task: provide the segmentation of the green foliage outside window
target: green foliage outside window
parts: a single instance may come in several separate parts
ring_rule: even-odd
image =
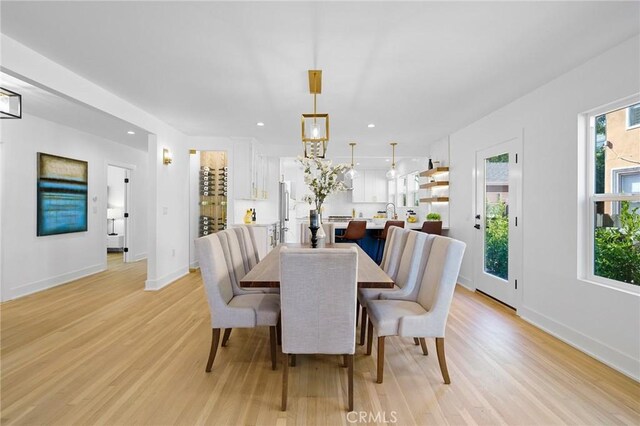
[[[621,201],[620,216],[620,228],[604,227],[596,228],[594,242],[595,259],[594,274],[603,277],[636,285],[640,285],[640,219],[639,208],[631,209],[628,201]]]
[[[505,203],[501,201],[495,203],[487,204],[486,213],[487,220],[485,234],[485,271],[491,274],[506,280],[508,279],[508,239],[509,223]]]

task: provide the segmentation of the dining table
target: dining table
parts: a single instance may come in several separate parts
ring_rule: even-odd
[[[240,287],[247,288],[280,288],[280,252],[282,247],[301,248],[307,247],[311,249],[309,244],[281,243],[273,249],[252,269],[240,280]],[[335,244],[326,244],[324,248],[330,249],[335,248],[341,248],[356,247],[358,254],[358,259],[357,282],[359,288],[394,288],[394,282],[357,244],[349,243],[337,243]]]

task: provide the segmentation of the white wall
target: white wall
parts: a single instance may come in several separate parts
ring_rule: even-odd
[[[591,283],[579,278],[578,264],[580,252],[577,221],[581,214],[579,186],[584,178],[579,172],[579,151],[586,146],[578,137],[578,117],[581,113],[640,92],[640,38],[636,36],[469,126],[452,134],[450,138],[451,162],[451,236],[466,242],[469,246],[461,270],[461,281],[473,288],[473,255],[476,234],[473,229],[475,152],[519,134],[524,134],[523,173],[523,210],[520,223],[523,227],[523,269],[519,288],[521,299],[518,313],[524,318],[630,376],[640,380],[640,298],[636,295]]]
[[[2,70],[8,73],[54,93],[58,93],[66,98],[112,115],[149,132],[147,186],[144,192],[149,208],[146,214],[148,241],[148,256],[146,289],[153,290],[159,289],[188,273],[189,254],[188,231],[188,213],[185,208],[188,200],[188,151],[186,147],[186,137],[175,129],[145,111],[107,91],[103,88],[54,62],[41,54],[2,34],[0,37],[2,49]],[[174,154],[174,162],[170,167],[162,164],[162,148],[169,148]]]
[[[2,195],[2,279],[2,300],[7,300],[57,285],[82,276],[106,269],[107,207],[107,162],[118,162],[131,164],[136,167],[132,175],[132,192],[144,195],[147,173],[147,154],[142,151],[29,115],[24,113],[22,120],[4,120],[1,130],[3,145],[2,181],[5,182]],[[41,152],[88,161],[89,182],[88,189],[88,231],[84,232],[42,237],[36,237],[36,218],[37,152]],[[146,197],[135,197],[131,207],[133,232],[129,247],[135,260],[146,256],[147,231],[143,225],[146,214]]]

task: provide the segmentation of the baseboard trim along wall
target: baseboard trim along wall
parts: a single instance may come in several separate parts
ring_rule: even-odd
[[[640,381],[640,362],[637,360],[577,331],[526,307],[522,307],[517,311],[522,319],[550,334],[562,341],[592,357],[627,376],[637,381]]]
[[[22,285],[18,287],[8,288],[6,293],[4,293],[2,301],[7,301],[26,296],[44,290],[66,284],[72,281],[106,270],[106,264],[101,262],[101,263],[84,268],[34,282]]]
[[[147,258],[147,254],[146,252],[142,252],[131,256],[131,261],[134,262],[135,262],[146,259]]]
[[[458,276],[457,284],[458,284],[462,286],[472,292],[476,290],[475,286],[473,285],[473,281],[468,279],[467,278],[462,276]]]
[[[145,280],[145,291],[156,291],[161,289],[181,278],[189,273],[189,268],[183,267],[160,278],[153,280]]]

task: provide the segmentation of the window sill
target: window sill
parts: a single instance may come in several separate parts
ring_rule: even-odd
[[[636,296],[640,296],[640,286],[625,283],[594,276],[592,277],[578,277],[578,280],[584,283],[595,285],[617,291],[623,292],[632,295]]]

